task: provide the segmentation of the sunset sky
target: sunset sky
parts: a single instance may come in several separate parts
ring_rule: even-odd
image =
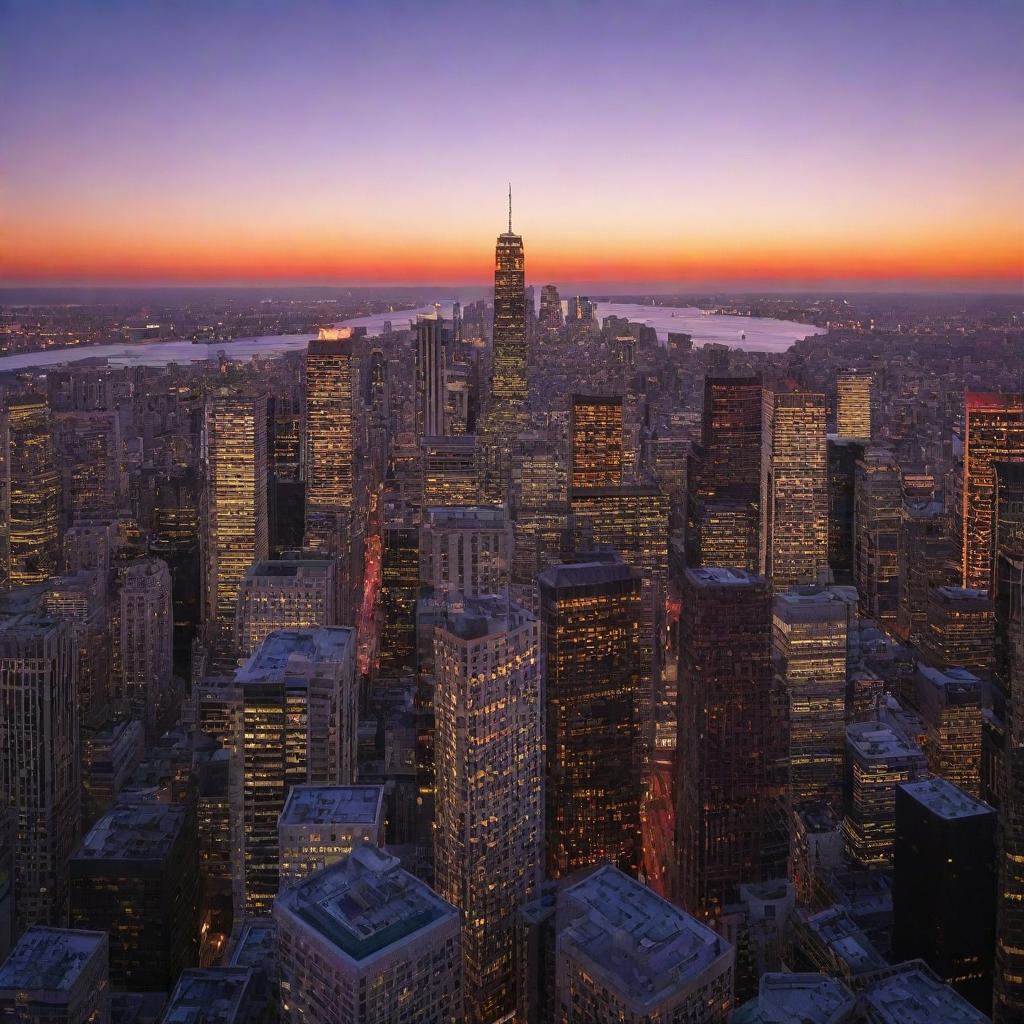
[[[494,237],[504,227],[506,182],[514,184],[514,228],[525,237],[528,281],[618,285],[888,285],[1021,288],[1024,275],[1024,2],[855,0],[695,3],[671,2],[307,2],[275,0],[196,2],[0,2],[0,283],[482,283],[491,275]]]

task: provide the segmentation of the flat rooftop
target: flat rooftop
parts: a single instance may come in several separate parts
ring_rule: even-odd
[[[716,933],[648,888],[607,864],[565,891],[567,914],[577,913],[558,935],[558,950],[584,960],[601,984],[609,984],[633,1002],[650,1005],[697,980],[724,959],[731,961],[733,947]]]
[[[232,1024],[240,1019],[240,1013],[250,994],[254,973],[252,969],[245,967],[215,967],[206,969],[187,969],[182,972],[165,1009],[161,1024]]]
[[[467,506],[428,506],[424,513],[424,524],[434,528],[443,527],[447,529],[478,529],[482,526],[505,527],[508,520],[507,512],[505,506],[465,505]]]
[[[866,760],[899,759],[904,758],[925,758],[922,750],[899,733],[891,726],[875,721],[850,724],[846,729],[847,742],[858,754]]]
[[[912,961],[897,969],[895,973],[868,986],[860,995],[861,1001],[873,1011],[874,1019],[887,1024],[988,1024],[990,1018],[967,1002],[963,997],[935,977],[922,961]]]
[[[51,928],[35,926],[29,928],[0,967],[0,990],[20,989],[29,991],[66,992],[71,990],[89,959],[96,954],[106,960],[107,937],[105,932]]]
[[[833,906],[816,913],[803,915],[806,928],[816,935],[819,942],[829,949],[835,957],[846,965],[851,976],[857,976],[886,967],[887,963],[864,932],[843,906]]]
[[[342,824],[372,825],[380,820],[384,787],[371,785],[334,786],[320,785],[299,785],[291,788],[284,808],[279,819],[279,826],[293,825]]]
[[[476,597],[463,599],[460,607],[450,608],[439,626],[463,640],[478,639],[496,633],[517,628],[533,617],[530,613],[502,595],[484,595]]]
[[[700,567],[698,568],[687,568],[686,573],[696,584],[706,586],[745,586],[764,582],[764,577],[758,575],[739,568],[715,567]]]
[[[269,634],[250,658],[237,670],[236,679],[238,683],[257,682],[278,679],[287,672],[291,663],[311,663],[322,664],[343,661],[348,647],[354,642],[354,630],[349,627],[315,627],[298,629],[277,630]]]
[[[538,581],[542,586],[559,589],[574,587],[595,587],[617,582],[636,581],[639,587],[640,576],[635,570],[620,559],[613,560],[600,559],[562,564],[545,569],[539,574]]]
[[[244,579],[269,578],[301,578],[307,576],[318,576],[329,572],[333,563],[331,559],[290,559],[288,560],[263,560],[255,563],[247,569],[244,575]]]
[[[184,824],[188,812],[186,805],[158,802],[117,804],[92,827],[72,857],[72,861],[107,860],[140,861],[163,861]]]
[[[952,783],[940,777],[936,776],[918,781],[899,784],[898,788],[936,815],[946,820],[954,820],[995,814],[994,809],[986,803],[972,796]]]
[[[228,966],[254,967],[272,971],[277,958],[277,933],[276,922],[271,917],[253,917],[243,921],[228,957]]]
[[[425,929],[447,919],[458,924],[459,911],[422,882],[401,868],[398,859],[373,846],[365,845],[357,848],[347,857],[317,873],[279,895],[275,903],[275,915],[290,914],[329,942],[340,952],[357,964]]]
[[[848,619],[848,601],[840,594],[831,589],[813,586],[799,586],[775,593],[774,614],[787,621],[827,621],[844,622]]]
[[[735,1011],[730,1018],[730,1024],[831,1024],[839,1015],[852,1009],[856,1000],[848,988],[838,980],[816,973],[769,973],[761,976],[758,996]]]

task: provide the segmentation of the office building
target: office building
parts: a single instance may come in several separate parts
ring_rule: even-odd
[[[679,632],[678,729],[676,776],[676,901],[700,918],[715,918],[737,898],[740,884],[761,879],[762,831],[766,808],[766,778],[769,749],[772,626],[770,585],[766,579],[738,569],[702,568],[685,570],[681,578],[681,604]]]
[[[285,891],[272,906],[277,928],[282,1020],[288,1024],[403,1024],[414,1021],[435,1024],[458,1024],[462,1019],[462,960],[459,911],[399,866],[398,859],[376,848],[362,845],[347,857]]]
[[[0,966],[0,1021],[6,1024],[109,1024],[111,1019],[107,961],[108,938],[101,932],[33,926],[23,934],[12,953]]]
[[[759,570],[777,587],[814,582],[820,571],[828,567],[828,489],[825,400],[822,394],[765,389],[762,433],[761,518]]]
[[[120,512],[127,496],[120,414],[118,410],[91,410],[87,411],[61,411],[54,416],[55,437],[60,476],[63,521],[67,523],[93,519],[113,518]]]
[[[688,510],[687,533],[688,561],[691,566],[728,566],[753,571],[757,569],[762,445],[763,389],[760,378],[706,378],[700,444],[693,447],[688,463]]]
[[[508,231],[498,236],[495,256],[493,343],[493,368],[491,384],[489,419],[489,433],[506,446],[523,425],[527,395],[527,338],[524,247],[522,237],[512,232],[511,199],[510,193]]]
[[[267,494],[267,400],[264,394],[254,396],[224,391],[209,397],[205,409],[206,493],[204,507],[203,557],[204,565],[204,615],[208,641],[219,661],[231,662],[238,591],[247,569],[254,563],[267,557],[269,544]]]
[[[77,667],[71,628],[64,620],[27,613],[0,620],[0,795],[17,817],[13,854],[13,873],[18,930],[32,924],[58,925],[66,919],[68,897],[68,860],[80,834],[81,802]]]
[[[447,388],[447,353],[445,324],[437,307],[432,313],[418,315],[416,321],[416,375],[418,432],[420,436],[439,437],[449,433],[446,422]]]
[[[538,317],[538,326],[549,336],[557,336],[560,330],[564,325],[564,314],[560,297],[557,287],[551,283],[542,287],[540,297],[540,307]]]
[[[963,668],[938,669],[919,662],[914,680],[915,696],[914,703],[926,728],[925,749],[930,771],[960,788],[976,799],[980,796],[982,743],[982,682],[971,672]]]
[[[483,487],[483,478],[478,436],[474,435],[460,435],[447,437],[423,437],[421,445],[422,471],[422,505],[427,506],[444,505],[469,506],[479,502]]]
[[[397,501],[385,502],[382,518],[381,586],[380,600],[384,615],[380,644],[380,669],[382,674],[394,674],[414,667],[416,642],[415,631],[415,611],[420,582],[419,561],[419,520],[416,511],[408,505]]]
[[[40,396],[10,399],[0,415],[0,586],[22,586],[44,581],[56,573],[59,551],[60,484],[53,443],[50,412],[46,400]]]
[[[289,553],[278,559],[258,561],[247,569],[239,587],[235,626],[237,651],[242,658],[251,655],[268,635],[275,630],[309,628],[334,625],[337,621],[337,563],[335,559],[304,557],[299,553]]]
[[[384,843],[384,789],[380,786],[295,785],[291,787],[279,819],[280,883],[282,888],[293,884],[348,855],[357,846],[368,843],[378,846]]]
[[[696,1024],[724,1024],[732,1004],[735,954],[730,944],[705,925],[610,865],[605,865],[559,894],[559,920],[556,959],[556,990],[563,1024],[616,1024],[623,1021],[645,1024],[674,1021]]]
[[[995,488],[994,462],[1024,462],[1024,395],[983,393],[967,391],[964,400],[962,511],[962,526],[961,530],[963,581],[964,588],[984,590],[990,586],[994,553],[992,543]]]
[[[855,497],[856,465],[865,452],[865,444],[829,435],[827,439],[828,525],[828,563],[836,582],[843,585],[852,584],[854,579]]]
[[[912,960],[883,972],[867,986],[858,998],[858,1013],[865,1024],[946,1024],[988,1024],[989,1018],[936,976],[922,960]]]
[[[940,668],[962,667],[975,672],[987,674],[991,671],[994,645],[994,607],[987,591],[972,590],[955,586],[940,586],[929,588],[926,611],[926,627],[921,638],[921,653],[930,664]]]
[[[424,509],[419,541],[419,580],[433,589],[436,600],[450,600],[458,596],[473,597],[502,592],[509,584],[513,539],[512,529],[504,506],[431,506]]]
[[[862,614],[886,624],[895,623],[898,600],[898,545],[903,503],[900,470],[890,449],[871,445],[857,462],[855,474],[854,537],[854,581],[860,591]]]
[[[202,968],[194,968],[183,971],[172,991],[163,1012],[160,1024],[268,1024],[273,1018],[269,998],[261,973],[251,968],[243,967],[218,966]]]
[[[150,736],[154,735],[159,722],[171,707],[171,683],[173,668],[173,632],[172,583],[167,564],[160,559],[145,558],[132,562],[120,576],[120,641],[121,695],[128,703],[134,717],[143,722]]]
[[[924,752],[891,726],[875,721],[856,723],[848,726],[844,791],[845,814],[842,828],[847,854],[862,867],[883,867],[891,865],[895,838],[895,795],[897,783],[914,782],[928,774],[928,767]]]
[[[563,565],[543,571],[538,580],[546,707],[545,830],[547,875],[558,879],[579,868],[608,861],[636,874],[640,861],[640,810],[642,795],[642,724],[640,717],[643,670],[639,660],[644,644],[639,632],[641,617],[641,577],[622,561],[595,561]]]
[[[856,998],[842,982],[818,973],[787,973],[765,973],[760,978],[757,997],[734,1010],[730,1018],[730,1024],[792,1024],[798,1020],[801,1024],[840,1024],[852,1014]]]
[[[460,908],[463,915],[463,979],[467,1019],[472,1024],[485,1024],[513,1011],[515,1006],[514,927],[518,910],[536,895],[543,875],[543,717],[537,619],[502,596],[467,598],[460,610],[450,611],[434,632],[436,806],[434,836],[434,877],[438,893]]]
[[[308,783],[350,785],[355,781],[357,698],[355,679],[355,630],[343,627],[322,627],[272,632],[236,674],[234,683],[241,693],[243,730],[241,799],[242,845],[245,914],[265,913],[279,890],[278,822],[291,786]]]
[[[809,801],[826,801],[838,808],[841,798],[843,757],[845,745],[845,717],[848,608],[842,597],[833,590],[815,587],[798,587],[776,594],[772,626],[774,664],[787,694],[789,729],[789,797],[793,804]]]
[[[574,394],[571,399],[570,434],[571,473],[570,482],[571,488],[618,487],[623,483],[623,400],[621,396],[594,396]]]
[[[521,435],[513,448],[511,464],[511,509],[514,525],[514,548],[512,574],[515,583],[533,586],[540,572],[560,562],[561,548],[568,521],[568,469],[560,444],[542,434]]]
[[[870,442],[873,436],[872,425],[874,376],[867,373],[847,372],[838,375],[836,381],[837,403],[837,433],[838,437]]]
[[[960,551],[955,541],[949,534],[944,505],[929,499],[904,500],[899,536],[896,634],[901,640],[920,645],[927,630],[928,595],[930,587],[957,586],[961,576],[959,565]]]
[[[898,961],[920,958],[945,981],[979,1009],[991,1013],[993,955],[995,943],[995,885],[996,811],[941,777],[898,785],[895,800],[894,902],[893,955]]]
[[[109,936],[110,981],[114,987],[133,991],[169,991],[183,969],[196,964],[199,948],[199,881],[197,836],[194,810],[187,805],[157,801],[119,803],[91,828],[70,861],[72,926],[106,932]]]

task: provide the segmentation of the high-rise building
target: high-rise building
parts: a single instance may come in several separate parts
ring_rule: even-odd
[[[10,400],[0,417],[0,586],[17,586],[41,582],[56,573],[59,550],[60,485],[54,450],[49,409],[45,398],[25,397]]]
[[[235,965],[188,969],[182,972],[164,1008],[160,1024],[187,1024],[201,1019],[208,1024],[262,1024],[273,1015],[263,971]]]
[[[131,991],[170,991],[182,970],[196,964],[199,950],[199,877],[195,810],[189,805],[156,801],[118,804],[90,829],[70,862],[70,920],[75,927],[107,932],[110,938],[109,955],[111,985]]]
[[[847,854],[862,867],[883,867],[891,864],[895,837],[894,801],[897,783],[914,782],[928,774],[928,767],[924,752],[911,741],[892,727],[877,721],[854,723],[847,727],[847,742],[844,790],[845,815],[842,827]]]
[[[148,732],[153,735],[161,715],[169,709],[171,699],[173,618],[171,577],[166,563],[159,559],[143,557],[130,565],[122,575],[120,591],[120,656],[122,695],[128,702],[134,716],[144,723]]]
[[[597,561],[563,565],[543,571],[539,578],[546,712],[545,830],[547,874],[558,879],[583,866],[610,861],[635,874],[639,866],[640,810],[642,795],[642,724],[640,720],[641,653],[641,578],[621,561]]]
[[[116,410],[108,411],[62,411],[55,416],[56,445],[61,474],[61,487],[64,522],[73,523],[81,519],[112,518],[120,511],[126,495],[126,478],[124,472],[120,413]]]
[[[0,621],[0,802],[12,807],[17,819],[13,855],[15,907],[19,928],[34,924],[60,924],[66,916],[68,899],[68,860],[80,834],[81,812],[78,673],[71,626],[62,620],[25,613]]]
[[[108,939],[102,932],[73,930],[35,926],[26,931],[11,954],[0,966],[0,1022],[12,1024],[110,1024],[110,996],[107,965]]]
[[[278,821],[291,786],[307,783],[351,785],[355,777],[357,713],[354,629],[344,627],[283,630],[271,633],[234,677],[241,694],[244,737],[242,745],[241,820],[243,824],[244,909],[249,915],[266,912],[279,889]]]
[[[571,402],[571,471],[570,484],[572,488],[617,487],[623,483],[623,401],[621,396],[596,396],[573,394]]]
[[[982,724],[982,683],[971,671],[956,667],[943,670],[919,663],[915,676],[915,704],[926,730],[924,747],[930,771],[957,786],[973,797],[979,798],[981,782]]]
[[[849,372],[838,375],[836,380],[837,402],[837,433],[839,437],[866,441],[870,441],[873,435],[872,423],[874,375],[866,373]]]
[[[471,597],[502,592],[508,586],[513,538],[506,510],[503,506],[440,506],[425,508],[419,539],[419,580],[432,588],[437,599],[450,599],[459,595]]]
[[[763,387],[759,377],[747,378],[706,378],[705,383],[701,442],[693,448],[688,464],[688,510],[687,533],[688,563],[693,566],[729,566],[755,571],[757,566],[762,453]]]
[[[396,500],[384,503],[382,517],[381,587],[380,595],[384,618],[381,632],[380,651],[380,669],[382,674],[389,674],[412,668],[416,651],[415,612],[420,580],[419,565],[419,524],[417,511],[408,504]]]
[[[527,392],[527,339],[524,250],[522,237],[512,232],[510,191],[508,231],[498,236],[495,257],[493,343],[493,372],[491,386],[490,430],[497,441],[507,446],[523,424]]]
[[[726,905],[736,900],[741,883],[761,880],[761,847],[769,740],[769,702],[772,683],[771,652],[771,590],[767,579],[738,569],[702,568],[685,570],[681,578],[681,604],[679,634],[677,781],[675,900],[698,917],[718,917]]]
[[[862,614],[888,624],[895,621],[898,601],[898,547],[902,510],[901,473],[890,449],[871,445],[857,462],[855,478],[854,539],[854,580],[861,594]]]
[[[734,947],[708,927],[608,864],[566,889],[559,898],[555,985],[562,1023],[569,1024],[620,1024],[658,1024],[671,1021],[698,1024],[725,1024],[732,1003],[735,965]]]
[[[820,571],[828,567],[828,490],[825,400],[823,395],[803,392],[770,390],[764,390],[764,417],[762,430],[761,523],[759,569],[776,587],[815,582]]]
[[[543,819],[544,727],[537,619],[502,596],[467,598],[461,610],[450,612],[434,633],[436,806],[434,836],[435,885],[439,894],[460,908],[463,916],[463,981],[468,1023],[483,1024],[500,1019],[515,1009],[514,938],[516,916],[521,907],[536,896],[543,874]]]
[[[224,391],[210,396],[205,409],[206,495],[204,513],[203,551],[204,559],[204,617],[209,641],[219,659],[229,661],[233,650],[234,628],[238,591],[246,570],[254,563],[268,556],[267,457],[267,402],[265,394],[249,395]]]
[[[549,335],[556,335],[564,325],[564,314],[560,297],[557,287],[553,283],[542,286],[540,298],[540,308],[538,318],[539,328]]]
[[[397,858],[366,844],[347,857],[283,892],[272,907],[277,930],[282,1020],[288,1024],[405,1024],[412,1021],[434,1024],[457,1024],[463,1020],[462,969],[459,911],[399,866]]]
[[[521,435],[512,451],[511,488],[511,508],[514,521],[515,548],[512,571],[514,582],[532,586],[541,571],[559,562],[563,538],[568,523],[568,468],[560,446],[543,434]]]
[[[994,608],[987,591],[979,591],[953,586],[939,586],[928,589],[926,612],[926,625],[920,644],[922,654],[929,663],[940,668],[963,667],[975,672],[988,673],[991,669],[994,645]]]
[[[422,501],[424,506],[443,505],[472,505],[480,500],[483,482],[478,436],[473,435],[457,435],[459,436],[422,438]]]
[[[961,577],[959,566],[960,551],[955,541],[949,534],[943,505],[930,499],[904,500],[900,530],[898,561],[898,588],[896,632],[901,639],[919,645],[927,628],[928,588],[958,584]]]
[[[827,801],[837,809],[841,800],[843,756],[845,747],[845,716],[848,608],[842,597],[833,590],[815,587],[799,587],[776,594],[773,618],[773,659],[788,696],[789,716],[789,792],[791,802]]]
[[[829,566],[837,583],[845,585],[852,584],[854,579],[855,495],[856,465],[865,452],[864,443],[838,438],[830,434],[827,439],[828,513],[828,556]]]
[[[993,951],[995,943],[995,865],[996,815],[993,809],[945,779],[933,778],[897,786],[895,798],[895,832],[893,910],[893,950],[895,961],[922,959],[943,979],[980,1010],[991,1012]]]
[[[368,843],[379,847],[384,841],[384,790],[382,786],[295,785],[291,787],[279,820],[280,882],[282,888],[292,885],[347,856],[355,847]]]
[[[444,322],[438,308],[431,313],[418,315],[416,322],[416,367],[417,407],[420,436],[437,437],[447,434],[445,413],[447,398],[446,386],[447,372],[446,335]]]
[[[967,588],[982,590],[990,587],[994,555],[992,543],[995,485],[994,462],[1024,462],[1024,395],[983,393],[967,391],[964,401],[962,521],[962,547],[963,585]]]
[[[289,553],[279,559],[259,561],[247,569],[239,587],[235,626],[237,650],[240,656],[247,657],[257,649],[267,635],[276,630],[336,624],[337,564],[334,558],[304,558],[300,553]]]

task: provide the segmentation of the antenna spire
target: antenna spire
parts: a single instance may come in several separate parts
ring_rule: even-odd
[[[511,184],[509,181],[508,192],[508,233],[512,234],[512,195]]]

